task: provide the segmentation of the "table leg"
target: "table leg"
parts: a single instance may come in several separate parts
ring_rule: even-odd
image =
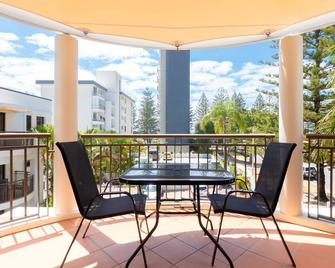
[[[153,227],[146,237],[143,240],[133,253],[128,260],[126,264],[126,268],[128,268],[130,264],[140,250],[143,249],[145,244],[152,235],[156,229],[158,225],[159,221],[159,212],[160,206],[161,200],[160,202],[161,196],[161,186],[159,185],[157,185],[156,194],[156,218],[155,223]]]
[[[197,199],[197,214],[200,227],[202,228],[205,233],[211,240],[221,252],[229,262],[231,268],[235,267],[234,266],[232,261],[228,255],[221,246],[212,235],[205,227],[202,223],[201,217],[202,217],[201,213],[200,198],[200,192],[199,185],[196,185]]]
[[[197,186],[193,185],[193,198],[192,205],[193,203],[194,212],[196,212],[197,214],[196,199],[196,187]],[[213,224],[209,217],[209,214],[208,216],[203,213],[200,212],[203,217],[207,219],[206,228],[207,230],[208,224],[209,222],[212,232],[213,230]],[[200,194],[199,197],[200,199]]]

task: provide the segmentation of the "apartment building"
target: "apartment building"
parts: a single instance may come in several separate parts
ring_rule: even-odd
[[[135,101],[130,97],[124,93],[120,91],[120,98],[119,102],[120,108],[120,133],[133,133],[134,121],[134,117]]]
[[[106,96],[107,89],[102,86],[96,82],[91,80],[79,80],[78,83],[78,92],[77,90],[78,100],[77,110],[78,116],[78,130],[85,130],[95,128],[102,130],[105,130],[105,118]],[[54,100],[54,80],[37,80],[36,84],[40,86],[41,96]],[[51,121],[54,122],[54,106],[52,101],[52,117]]]
[[[30,131],[30,129],[35,127],[38,125],[49,124],[51,121],[51,99],[37,96],[17,91],[2,87],[0,87],[0,132],[15,132]]]
[[[32,95],[6,88],[0,87],[0,132],[24,132],[29,131],[39,125],[47,124],[51,124],[51,100],[47,98]],[[0,214],[4,211],[9,208],[10,204],[8,196],[9,182],[10,173],[12,173],[14,197],[13,206],[19,206],[24,203],[23,192],[24,170],[27,170],[28,182],[28,193],[26,202],[31,205],[36,205],[38,195],[36,193],[38,189],[37,185],[43,185],[43,178],[37,176],[38,172],[38,166],[42,169],[42,164],[38,164],[39,159],[36,150],[32,149],[26,149],[26,158],[23,150],[13,150],[12,172],[10,166],[11,164],[8,155],[8,151],[0,151]],[[0,141],[2,146],[18,146],[27,140],[8,140],[6,141]],[[38,173],[42,174],[42,170]],[[44,194],[41,191],[40,195]]]
[[[94,128],[102,130],[112,130],[121,133],[132,133],[133,123],[134,119],[133,118],[135,103],[133,99],[132,99],[121,91],[121,77],[116,71],[97,71],[96,76],[96,81],[90,80],[79,80],[77,93],[78,95],[78,103],[77,107],[78,117],[78,130],[85,130]],[[36,83],[40,88],[41,92],[41,96],[54,100],[54,80],[37,80]],[[54,109],[52,104],[52,114],[54,114]],[[53,121],[53,116],[51,120]]]

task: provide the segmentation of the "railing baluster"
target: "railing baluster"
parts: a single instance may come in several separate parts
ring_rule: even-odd
[[[24,201],[24,216],[27,217],[27,206],[28,208],[27,198],[28,188],[27,190],[28,185],[27,170],[27,148],[24,148],[24,179],[23,183]]]
[[[10,150],[10,167],[9,184],[9,198],[10,204],[10,221],[14,220],[13,219],[13,207],[14,191],[15,187],[13,187],[13,150]]]
[[[37,146],[38,144],[37,153],[37,198],[38,216],[40,213],[40,140],[41,139],[37,138]]]
[[[333,149],[330,149],[330,179],[329,177],[330,183],[330,218],[333,219]]]

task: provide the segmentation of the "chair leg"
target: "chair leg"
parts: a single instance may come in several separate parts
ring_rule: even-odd
[[[83,235],[82,238],[85,238],[87,232],[89,228],[92,221],[93,220],[90,220]]]
[[[275,224],[279,234],[281,238],[282,242],[283,243],[288,254],[290,259],[293,266],[296,267],[295,261],[294,260],[286,243],[280,229],[274,216],[272,215],[271,215],[273,220]]]
[[[211,205],[210,205],[207,217],[206,226],[205,226],[207,230],[208,226],[209,220],[212,207]]]
[[[259,218],[262,224],[264,230],[266,234],[267,238],[269,238],[269,235],[264,223],[261,217]]]
[[[217,243],[219,243],[219,241],[222,225],[224,213],[222,213],[221,216],[219,227],[218,233],[217,236]],[[215,258],[216,258],[217,246],[215,245],[213,254],[212,259],[212,266],[214,266]]]
[[[143,242],[141,234],[140,225],[138,220],[138,216],[135,212],[135,216],[137,228],[139,236],[140,241],[141,245]],[[142,251],[144,263],[145,267],[147,267],[147,262],[145,252],[144,247],[142,247]]]
[[[149,228],[146,214],[144,211],[145,222],[146,222],[147,233],[149,233]]]
[[[77,236],[79,232],[81,227],[84,220],[84,218],[82,218],[82,219],[73,238],[71,243],[68,249],[64,258],[60,267],[61,268],[63,267],[67,257],[73,244],[76,239]]]

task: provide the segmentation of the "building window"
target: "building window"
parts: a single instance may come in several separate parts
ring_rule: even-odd
[[[27,115],[26,118],[26,131],[30,131],[32,127],[32,119],[31,115]]]
[[[5,113],[0,112],[0,132],[5,132]]]
[[[44,125],[44,117],[38,116],[36,118],[36,124],[37,126]]]

